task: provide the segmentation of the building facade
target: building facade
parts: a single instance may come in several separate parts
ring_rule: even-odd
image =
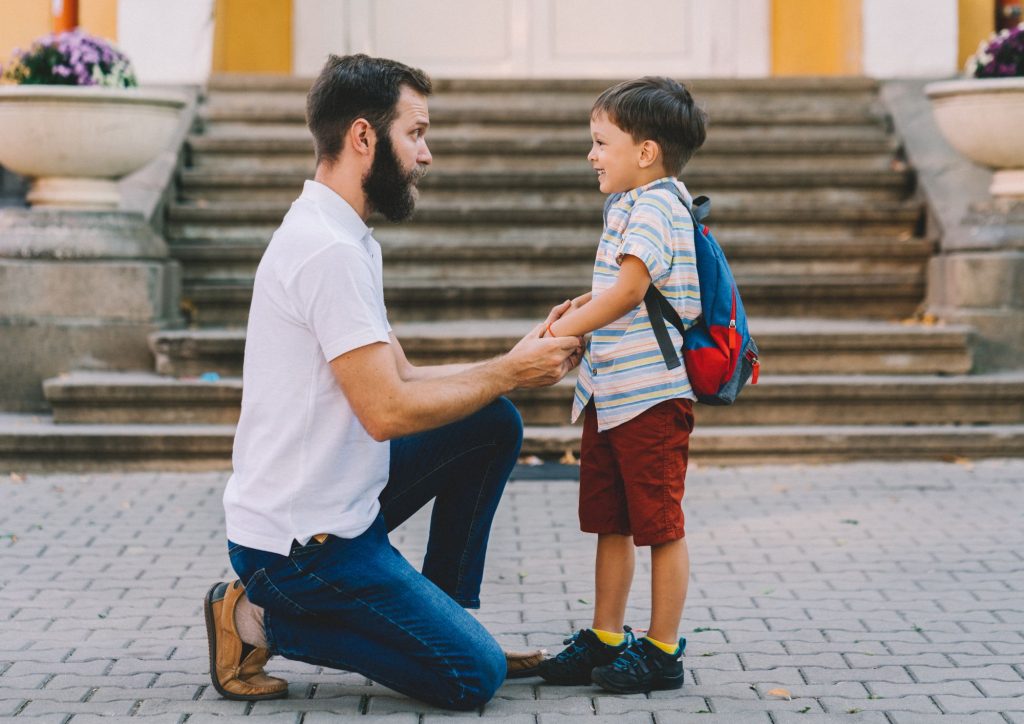
[[[271,73],[310,76],[316,73],[329,53],[365,52],[402,59],[440,77],[623,77],[654,72],[684,77],[764,77],[798,75],[865,75],[875,77],[954,76],[980,40],[993,31],[997,0],[634,0],[626,5],[616,0],[175,0],[78,0],[80,26],[117,43],[133,60],[143,83],[202,83],[213,72]],[[62,0],[5,0],[0,11],[0,59],[49,31],[51,9]]]

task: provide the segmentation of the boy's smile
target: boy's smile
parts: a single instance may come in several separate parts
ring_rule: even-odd
[[[658,147],[650,141],[635,142],[630,134],[620,128],[602,111],[591,116],[590,126],[593,143],[587,158],[593,168],[597,173],[600,191],[607,194],[623,192],[640,186],[665,175],[659,158],[650,158],[651,151],[650,146]]]

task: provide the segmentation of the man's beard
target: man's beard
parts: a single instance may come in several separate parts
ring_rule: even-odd
[[[387,132],[377,132],[377,141],[374,158],[370,170],[362,182],[362,187],[372,210],[379,212],[389,221],[394,222],[404,221],[412,216],[418,195],[415,184],[425,174],[425,166],[416,166],[408,172],[402,170]]]

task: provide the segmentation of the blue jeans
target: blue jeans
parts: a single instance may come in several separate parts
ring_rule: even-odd
[[[381,513],[368,530],[351,540],[329,535],[322,544],[313,539],[302,547],[295,541],[288,557],[229,543],[230,560],[253,604],[263,607],[268,645],[272,653],[317,665],[358,672],[401,693],[444,708],[468,710],[486,703],[505,679],[505,655],[488,631],[464,609],[479,607],[479,593],[492,519],[522,443],[522,422],[517,410],[507,399],[501,398],[463,420],[434,430],[391,441],[390,480],[380,496]],[[434,504],[422,574],[390,544],[387,534],[433,498]]]

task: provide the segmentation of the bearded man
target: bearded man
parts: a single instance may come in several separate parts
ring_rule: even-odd
[[[395,222],[411,216],[417,197],[416,184],[432,160],[426,141],[431,80],[421,71],[391,60],[356,55],[330,58],[308,94],[307,121],[315,142],[316,170],[272,237],[256,273],[245,348],[242,409],[234,444],[233,470],[224,495],[229,556],[240,581],[213,584],[204,601],[213,685],[222,696],[243,701],[287,696],[287,683],[262,671],[271,654],[358,673],[400,692],[441,707],[467,710],[486,703],[505,679],[510,663],[491,635],[465,609],[477,607],[491,522],[522,442],[522,418],[503,395],[515,389],[555,384],[579,361],[580,340],[541,337],[544,328],[570,306],[565,302],[506,354],[483,363],[424,367],[410,364],[388,322],[383,296],[381,248],[365,222],[374,211]],[[431,500],[434,504],[422,573],[416,570],[389,544],[388,533]]]

